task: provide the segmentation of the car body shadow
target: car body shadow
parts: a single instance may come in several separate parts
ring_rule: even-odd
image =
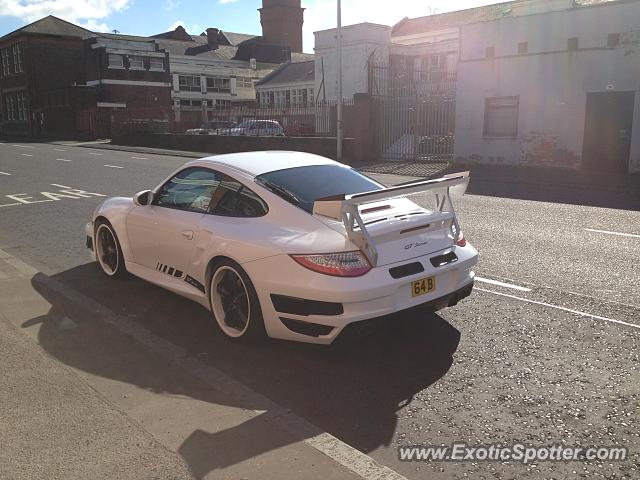
[[[252,344],[237,344],[224,337],[206,310],[194,303],[134,277],[118,281],[106,278],[92,262],[50,277],[97,302],[116,314],[181,348],[186,355],[209,365],[363,452],[369,452],[393,441],[400,409],[409,403],[414,396],[442,378],[450,368],[460,340],[460,332],[438,315],[418,309],[386,317],[376,329],[363,336],[350,336],[329,347],[270,340]],[[237,401],[211,391],[190,391],[178,382],[164,380],[160,370],[167,368],[166,362],[150,362],[138,357],[143,349],[131,339],[127,340],[107,321],[98,320],[72,300],[52,290],[36,276],[32,281],[35,288],[53,306],[48,314],[25,322],[24,327],[40,324],[39,342],[48,354],[71,367],[155,392],[176,394],[208,402],[255,410],[263,407],[246,400]],[[231,465],[266,451],[274,450],[288,441],[273,434],[259,442],[257,447],[250,447],[241,439],[254,438],[270,411],[229,430],[213,433],[197,430],[186,439],[178,451],[198,477],[213,469]],[[231,450],[219,448],[226,443],[237,445]],[[123,368],[122,361],[131,368]]]

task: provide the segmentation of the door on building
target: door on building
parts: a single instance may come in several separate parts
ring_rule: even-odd
[[[620,92],[605,92],[587,93],[586,115],[583,148],[583,167],[588,170],[614,172],[628,172],[635,95],[635,91],[622,91]]]

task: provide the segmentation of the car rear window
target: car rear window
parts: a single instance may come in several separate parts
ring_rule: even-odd
[[[347,195],[383,189],[384,186],[370,178],[350,168],[337,165],[316,165],[299,167],[269,172],[256,177],[256,181],[288,201],[312,214],[313,204],[317,199],[343,194]]]

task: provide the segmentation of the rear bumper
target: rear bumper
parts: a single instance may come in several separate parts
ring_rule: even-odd
[[[299,265],[289,257],[284,255],[243,264],[257,291],[267,332],[270,337],[319,344],[331,344],[347,325],[403,311],[417,306],[438,309],[452,305],[472,292],[474,276],[473,268],[478,260],[477,251],[468,243],[466,247],[454,247],[395,264],[375,268],[362,277],[352,278],[339,278],[318,274]],[[272,295],[290,297],[301,302],[312,302],[313,307],[328,309],[320,314],[316,311],[293,312],[274,306]],[[435,290],[417,297],[412,296],[411,285],[413,281],[434,276],[436,285]],[[393,278],[389,270],[413,262],[420,262],[423,270],[398,278]],[[458,261],[438,267],[433,266],[430,260],[437,256],[445,255],[449,252],[455,252]],[[342,308],[334,307],[338,303]]]

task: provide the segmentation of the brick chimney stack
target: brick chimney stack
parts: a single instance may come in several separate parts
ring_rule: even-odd
[[[264,41],[270,44],[290,47],[291,51],[301,53],[303,48],[302,31],[304,10],[301,6],[301,0],[262,0],[262,8],[259,9]]]
[[[217,28],[207,28],[206,30],[207,38],[207,42],[213,49],[217,49],[219,45],[219,29]]]

